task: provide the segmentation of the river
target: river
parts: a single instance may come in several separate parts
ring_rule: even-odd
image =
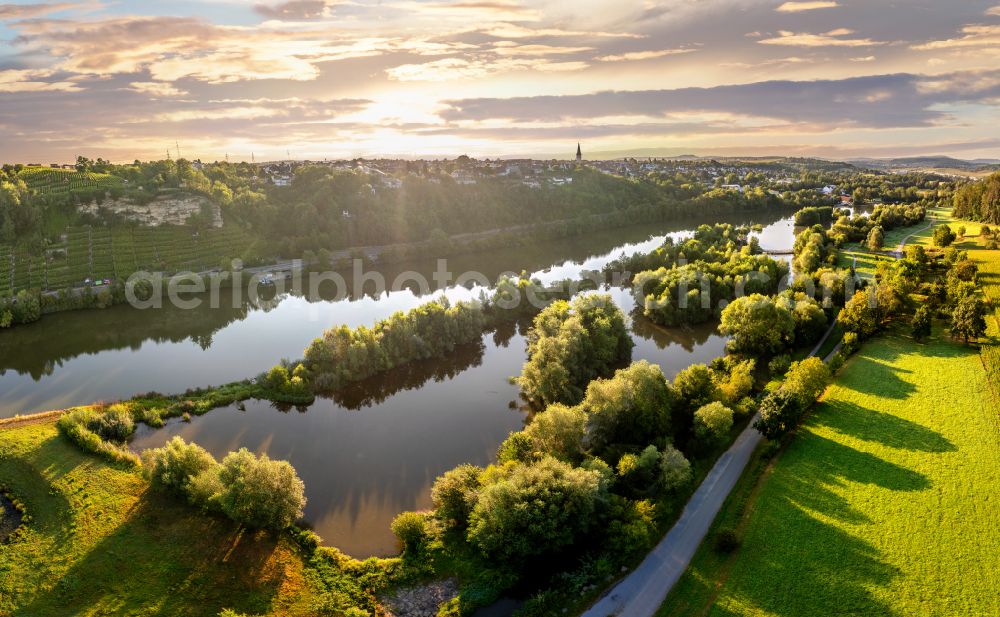
[[[358,557],[393,554],[397,549],[388,525],[399,511],[430,507],[430,485],[439,474],[461,463],[488,464],[507,433],[522,428],[526,417],[518,404],[518,391],[507,379],[519,373],[525,358],[524,325],[511,324],[441,361],[414,364],[351,386],[329,399],[319,399],[307,409],[280,410],[261,400],[219,409],[185,423],[177,418],[158,430],[140,427],[131,445],[137,450],[159,446],[176,434],[202,445],[218,457],[242,446],[293,463],[305,483],[308,500],[304,518],[327,543]],[[423,295],[404,289],[375,296],[358,294],[348,299],[311,301],[286,294],[269,303],[241,303],[238,308],[152,309],[141,311],[127,306],[46,316],[39,322],[0,333],[0,417],[122,398],[146,391],[179,392],[193,386],[220,384],[258,374],[282,358],[298,358],[311,340],[333,325],[366,326],[397,311],[410,309],[443,292]],[[680,239],[706,220],[690,220],[667,224],[634,226],[569,239],[449,258],[448,267],[454,273],[476,270],[492,280],[502,271],[529,271],[545,282],[576,277],[585,270],[598,269],[621,254],[652,250],[668,236]],[[663,329],[640,318],[629,320],[634,342],[633,360],[644,359],[659,365],[669,378],[692,363],[707,362],[723,353],[726,340],[710,326],[691,329]],[[794,228],[789,216],[777,214],[722,218],[731,222],[754,222],[766,225],[759,239],[766,250],[790,250]],[[380,268],[389,281],[405,269],[430,274],[437,264],[425,262]],[[449,287],[442,293],[455,300],[477,296],[479,288]],[[625,290],[611,289],[614,299],[628,313],[634,306]]]

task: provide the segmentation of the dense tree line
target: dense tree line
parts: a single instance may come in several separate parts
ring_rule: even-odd
[[[805,227],[810,227],[816,225],[829,225],[833,220],[835,209],[831,206],[822,206],[820,207],[811,207],[803,208],[797,211],[794,216],[794,222],[796,226]]]
[[[528,359],[517,382],[524,396],[528,401],[538,405],[558,403],[573,404],[579,402],[587,385],[594,378],[609,374],[613,367],[626,361],[631,357],[632,341],[625,324],[625,316],[608,295],[602,294],[579,295],[570,302],[558,301],[548,306],[537,315],[528,337],[527,349]]]
[[[671,268],[662,267],[656,270],[641,272],[634,277],[633,293],[645,316],[655,323],[669,326],[704,323],[718,316],[725,305],[743,294],[774,294],[788,274],[787,264],[765,255],[753,255],[748,247],[739,250],[729,249],[723,261],[699,260]]]
[[[962,219],[968,219],[993,224],[1000,224],[1000,171],[982,180],[964,185],[956,190],[953,199],[953,216]]]
[[[987,306],[977,289],[976,280],[978,269],[975,263],[968,259],[967,253],[952,247],[929,251],[918,245],[910,245],[902,259],[891,262],[881,262],[876,269],[876,284],[859,291],[847,301],[838,318],[845,330],[844,345],[850,353],[860,342],[874,335],[895,319],[909,315],[909,324],[914,337],[919,340],[929,335],[934,317],[943,317],[949,321],[951,333],[967,342],[985,333]],[[920,296],[919,305],[913,294]]]
[[[872,213],[866,216],[856,216],[852,218],[845,215],[840,216],[834,223],[830,230],[830,237],[840,242],[862,242],[867,239],[873,228],[880,227],[884,233],[899,227],[912,226],[924,221],[926,216],[926,208],[921,205],[887,205],[876,207]]]
[[[721,315],[719,331],[731,337],[727,347],[731,352],[752,356],[765,356],[777,354],[793,346],[806,346],[818,341],[827,328],[827,316],[816,300],[801,292],[787,290],[774,297],[755,294],[738,298],[726,306]]]

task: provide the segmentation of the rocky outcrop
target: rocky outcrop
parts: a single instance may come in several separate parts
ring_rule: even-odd
[[[105,199],[100,205],[96,201],[79,206],[80,213],[96,215],[102,210],[116,214],[142,225],[153,226],[164,224],[182,225],[186,223],[191,215],[200,213],[206,207],[210,209],[214,227],[222,227],[223,221],[220,208],[203,196],[188,194],[160,195],[147,204],[140,205],[128,198],[114,199]]]
[[[446,579],[419,586],[399,589],[391,596],[383,599],[382,604],[387,617],[436,617],[440,605],[458,596],[458,583],[453,579]]]

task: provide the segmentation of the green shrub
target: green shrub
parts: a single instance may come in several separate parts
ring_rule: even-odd
[[[103,411],[93,408],[83,407],[71,409],[57,421],[57,428],[65,436],[83,450],[96,454],[112,462],[133,465],[139,465],[139,457],[133,453],[124,445],[104,440],[99,435],[88,428],[92,423],[96,423]]]
[[[200,493],[197,499],[192,497],[191,488],[192,480],[206,471],[216,467],[217,463],[212,455],[203,448],[193,443],[188,444],[180,436],[174,436],[164,447],[146,450],[142,454],[143,475],[151,484],[189,497],[193,502],[202,504],[208,501]]]
[[[223,488],[218,501],[223,512],[235,521],[255,528],[284,529],[301,516],[305,504],[304,485],[291,465],[286,461],[275,461],[262,454],[259,458],[247,449],[243,448],[229,454],[223,459],[219,476]]]
[[[778,377],[782,375],[787,371],[791,364],[791,357],[787,354],[783,354],[775,357],[769,362],[768,367],[769,371],[772,377]]]
[[[87,422],[87,428],[104,440],[123,444],[134,431],[134,422],[129,410],[120,405],[113,405],[105,411],[96,415]]]
[[[661,456],[660,467],[660,478],[663,489],[668,492],[674,491],[690,483],[693,476],[690,463],[679,450],[668,444]]]
[[[419,552],[427,541],[429,535],[427,521],[425,515],[417,512],[402,512],[391,522],[391,530],[401,542],[406,554],[413,554]]]
[[[698,409],[694,416],[694,430],[697,437],[706,443],[717,443],[725,440],[733,426],[733,410],[718,402],[713,402]]]
[[[456,527],[464,528],[468,523],[468,519],[478,498],[478,491],[480,487],[480,475],[483,470],[473,465],[465,464],[452,469],[438,477],[433,485],[431,494],[436,513],[446,524]]]
[[[717,552],[724,554],[728,554],[734,552],[740,545],[739,536],[733,528],[727,527],[723,527],[716,532],[715,537],[714,547]]]

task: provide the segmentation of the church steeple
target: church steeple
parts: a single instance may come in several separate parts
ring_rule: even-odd
[[[582,152],[579,141],[578,144],[576,155],[576,161],[578,162],[582,161]]]

